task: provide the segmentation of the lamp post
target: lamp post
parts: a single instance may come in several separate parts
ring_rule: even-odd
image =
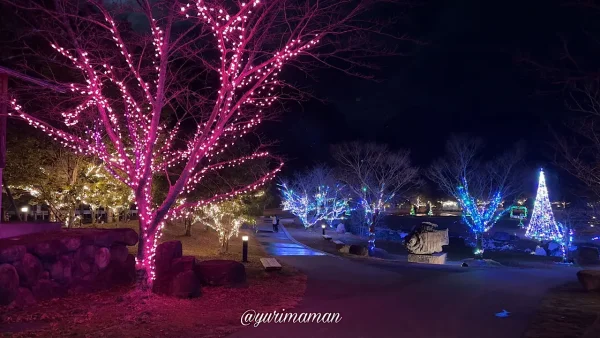
[[[247,255],[248,257],[248,236],[242,236],[243,245],[242,252],[242,262],[248,262]]]
[[[322,224],[321,228],[322,226],[322,235],[323,235],[327,234],[325,233],[326,225],[324,224]]]
[[[28,206],[23,206],[21,209],[21,211],[24,215],[24,221],[27,222],[27,218],[29,209]]]

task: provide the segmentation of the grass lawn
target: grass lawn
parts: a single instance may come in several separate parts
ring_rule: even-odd
[[[243,327],[240,323],[240,316],[247,310],[252,309],[261,312],[293,308],[303,297],[306,286],[306,276],[286,265],[280,272],[265,273],[258,258],[266,256],[261,246],[250,235],[249,246],[249,263],[246,262],[247,286],[235,288],[223,287],[203,287],[201,297],[194,299],[175,299],[137,291],[132,287],[117,288],[92,294],[76,294],[63,298],[40,303],[21,310],[0,307],[0,334],[6,337],[210,337],[223,337]],[[183,227],[172,225],[166,227],[161,241],[182,240],[184,255],[195,255],[199,260],[218,259],[241,260],[241,235],[231,240],[228,253],[221,254],[216,233],[212,230],[193,228],[191,237],[183,237]],[[135,222],[120,225],[138,229]],[[115,227],[111,224],[103,227]]]
[[[526,338],[589,338],[600,337],[600,292],[588,292],[583,289],[579,283],[575,282],[558,287],[552,290],[545,296],[538,311],[523,337]]]

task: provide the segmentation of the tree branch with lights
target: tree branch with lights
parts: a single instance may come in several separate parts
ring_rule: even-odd
[[[283,163],[276,157],[258,147],[255,153],[246,157],[217,163],[215,158],[254,128],[273,111],[272,103],[288,96],[291,86],[280,78],[284,65],[293,64],[304,71],[312,65],[334,67],[352,75],[368,65],[359,61],[361,57],[376,55],[379,49],[361,48],[374,41],[370,34],[386,34],[364,14],[376,1],[345,1],[331,0],[315,1],[285,0],[237,2],[214,0],[203,1],[143,0],[122,5],[113,2],[56,0],[52,2],[2,0],[25,12],[45,19],[31,21],[36,27],[30,31],[51,47],[55,55],[44,55],[45,61],[54,63],[52,76],[39,72],[41,77],[70,89],[69,94],[51,93],[12,98],[10,116],[22,119],[78,153],[93,156],[101,160],[106,170],[132,190],[139,214],[139,239],[137,263],[140,286],[145,287],[153,283],[155,249],[166,220],[180,217],[194,210],[258,189],[279,172]],[[233,186],[228,191],[200,200],[187,200],[185,196],[201,185],[206,172],[241,165],[258,157],[271,159],[273,164],[263,175],[252,183]],[[152,201],[153,182],[157,176],[165,176],[169,184],[167,193],[161,201]],[[139,30],[122,18],[139,17]],[[59,76],[64,73],[69,73],[70,84],[61,83]],[[57,123],[57,116],[62,117],[63,123]]]
[[[369,250],[373,250],[375,246],[375,227],[382,219],[385,205],[409,190],[420,184],[418,177],[418,169],[411,164],[409,151],[391,151],[386,146],[370,143],[351,142],[337,145],[332,148],[333,156],[340,165],[342,173],[342,179],[358,199],[357,205],[364,213],[364,223],[369,230]]]
[[[509,198],[516,197],[516,193],[522,188],[522,176],[518,168],[523,156],[523,147],[517,144],[514,149],[488,162],[481,162],[481,153],[483,149],[483,144],[481,140],[464,136],[453,136],[446,144],[446,156],[438,160],[431,166],[427,174],[430,179],[438,184],[442,190],[456,198],[462,210],[462,220],[476,236],[475,255],[481,258],[483,254],[483,234],[490,230],[500,217],[510,209],[510,205],[504,204],[502,211],[500,205]]]
[[[282,208],[299,218],[304,227],[308,228],[322,222],[332,225],[333,221],[341,219],[349,209],[349,199],[344,192],[345,187],[338,182],[333,175],[333,170],[324,166],[318,166],[297,174],[291,180],[283,182],[279,184],[282,202]]]

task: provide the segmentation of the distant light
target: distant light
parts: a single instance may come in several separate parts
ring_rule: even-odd
[[[24,206],[21,208],[21,212],[27,213],[29,210],[28,206]]]
[[[242,241],[243,241],[247,242],[249,238],[248,236],[242,236]]]
[[[321,227],[324,229],[326,228],[326,225],[324,224],[323,223]]]

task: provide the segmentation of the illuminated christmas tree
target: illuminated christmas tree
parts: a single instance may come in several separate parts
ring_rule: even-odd
[[[553,240],[562,243],[562,232],[555,220],[554,217],[548,195],[544,172],[540,170],[539,180],[537,193],[530,221],[525,234],[526,237],[532,238],[543,241],[548,241]]]

